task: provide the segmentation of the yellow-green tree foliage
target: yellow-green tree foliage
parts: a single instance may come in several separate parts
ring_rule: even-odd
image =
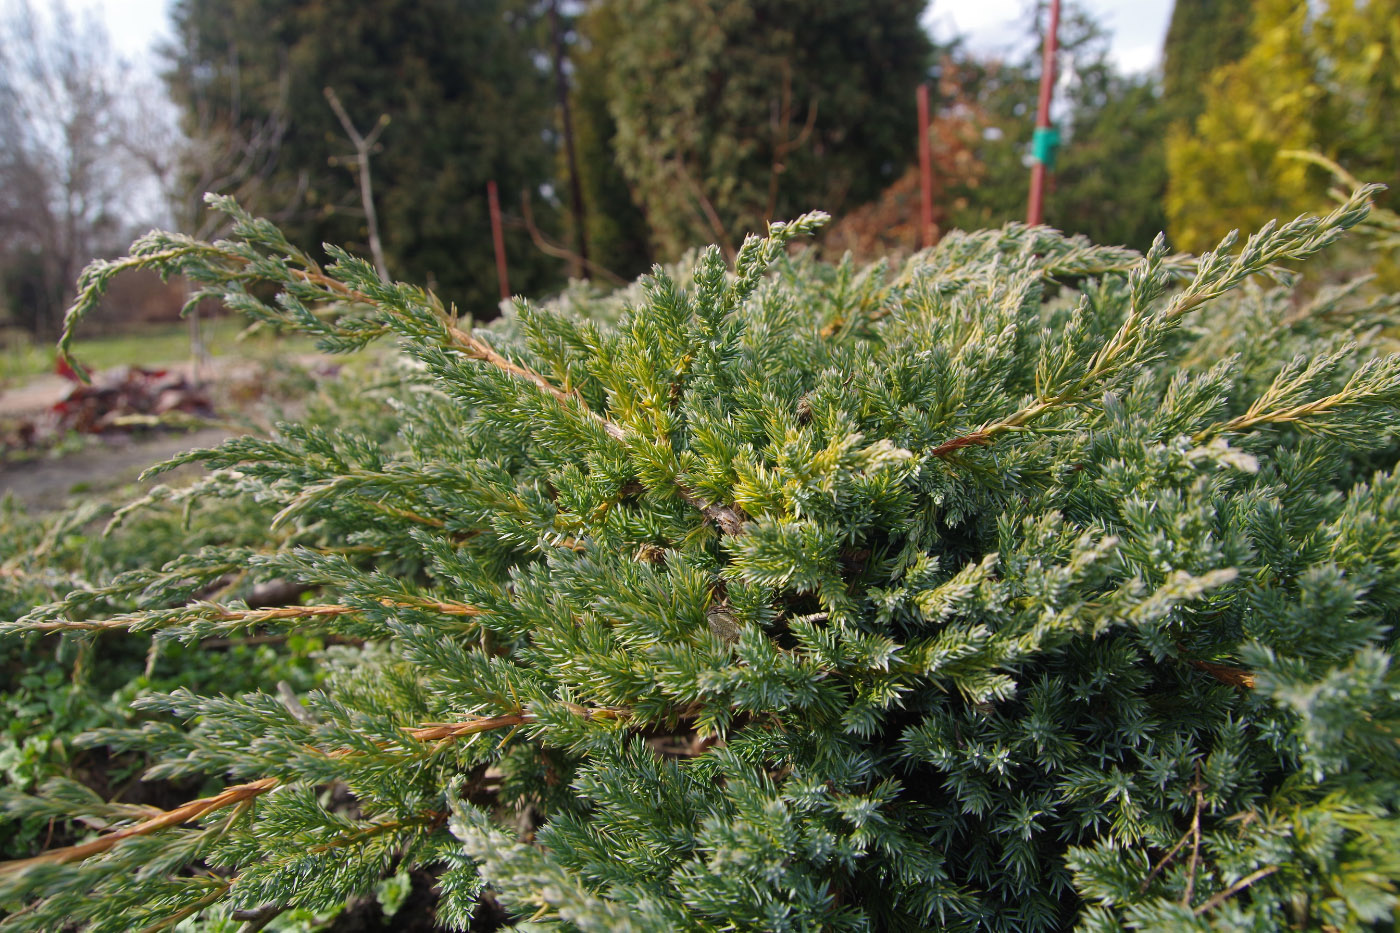
[[[1204,108],[1192,128],[1177,126],[1168,138],[1168,220],[1175,246],[1191,250],[1206,249],[1231,229],[1255,227],[1272,217],[1291,216],[1318,207],[1326,198],[1327,175],[1315,166],[1284,154],[1294,149],[1324,153],[1365,179],[1394,183],[1400,180],[1400,70],[1400,0],[1332,0],[1312,10],[1306,0],[1255,0],[1251,47],[1242,58],[1211,73]]]

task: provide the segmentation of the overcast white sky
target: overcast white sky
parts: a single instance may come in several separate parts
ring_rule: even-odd
[[[142,59],[147,59],[156,40],[166,38],[170,35],[167,14],[168,0],[68,0],[70,9],[77,10],[90,9],[100,13],[105,21],[114,45],[118,52],[136,64],[140,64]],[[35,5],[42,5],[42,0]]]
[[[1027,20],[1036,0],[935,0],[925,15],[924,23],[941,40],[960,34],[967,36],[973,48],[986,51],[1004,50],[1019,43],[1027,31]],[[1124,70],[1141,71],[1157,66],[1173,0],[1080,0],[1113,35],[1112,55]],[[167,0],[70,0],[73,7],[99,10],[106,21],[118,51],[136,63],[146,56],[155,39],[169,35],[166,17]]]
[[[965,36],[973,48],[985,51],[1001,51],[1021,44],[1029,29],[1029,21],[1036,8],[1035,0],[934,0],[923,17],[924,24],[938,39],[948,39],[958,35]],[[1125,72],[1139,72],[1155,68],[1158,64],[1174,0],[1079,0],[1079,5],[1088,10],[1111,35],[1111,55]]]

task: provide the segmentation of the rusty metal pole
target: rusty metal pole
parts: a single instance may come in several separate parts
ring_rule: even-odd
[[[1043,220],[1044,195],[1048,172],[1052,169],[1058,138],[1050,120],[1050,111],[1055,79],[1058,25],[1060,13],[1060,0],[1050,0],[1050,18],[1044,41],[1041,79],[1033,148],[1033,160],[1027,222],[1031,225],[1040,225]]]
[[[931,143],[929,133],[929,86],[925,83],[918,87],[917,96],[919,131],[919,158],[921,185],[921,245],[926,248],[933,245],[933,205]]]
[[[510,297],[505,250],[497,186],[494,179],[489,181],[487,185],[489,209],[494,245],[500,295],[503,300]]]

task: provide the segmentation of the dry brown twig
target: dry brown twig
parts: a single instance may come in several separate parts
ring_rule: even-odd
[[[1200,762],[1196,761],[1194,771],[1194,776],[1190,789],[1194,797],[1194,806],[1191,826],[1162,858],[1155,864],[1139,887],[1139,893],[1145,893],[1150,886],[1152,881],[1163,870],[1188,842],[1194,840],[1191,868],[1191,881],[1194,882],[1194,874],[1199,852],[1200,836],[1200,813],[1204,802],[1202,793],[1204,788],[1200,781]],[[1186,902],[1189,902],[1192,883],[1188,882]]]
[[[791,136],[792,112],[791,66],[784,60],[781,100],[774,102],[774,111],[770,119],[774,147],[770,173],[768,197],[764,217],[771,222],[776,211],[779,187],[779,177],[786,169],[786,160],[791,153],[805,145],[814,130],[818,109],[818,102],[815,98],[809,102],[806,122],[795,138]]]
[[[678,156],[670,163],[677,176],[690,191],[726,258],[732,263],[738,255],[733,242],[713,203],[705,194],[702,188],[692,175],[682,158]]]
[[[30,858],[0,862],[0,876],[21,872],[38,865],[72,863],[105,853],[126,840],[196,821],[212,813],[232,806],[243,807],[257,797],[281,786],[282,781],[274,776],[229,787],[215,795],[197,799],[139,822],[80,844],[55,849]],[[523,709],[515,713],[486,717],[454,723],[427,723],[405,730],[406,735],[415,740],[425,742],[442,742],[505,728],[513,728],[536,721],[535,714]],[[625,710],[588,708],[570,705],[571,709],[587,720],[628,718]],[[349,751],[329,753],[334,757],[344,757]]]
[[[370,250],[375,267],[381,278],[387,281],[389,277],[380,235],[371,182],[369,159],[380,136],[390,121],[387,114],[382,114],[367,136],[359,132],[333,89],[325,86],[323,93],[355,149],[354,160],[362,204],[366,216]]]
[[[1192,852],[1188,864],[1186,886],[1181,903],[1183,907],[1189,907],[1194,891],[1196,875],[1200,860],[1200,849],[1202,840],[1200,816],[1204,801],[1200,763],[1198,759],[1195,764],[1195,773],[1191,789],[1194,796],[1194,806],[1190,833],[1192,840]]]
[[[1198,916],[1222,904],[1231,897],[1258,881],[1278,871],[1281,866],[1271,865],[1256,871],[1236,882],[1192,910]]]
[[[628,284],[622,277],[585,256],[551,241],[539,230],[534,220],[532,205],[528,189],[522,189],[521,193],[522,223],[535,246],[547,255],[574,263],[603,278],[619,288]]]
[[[363,611],[360,607],[341,604],[272,607],[241,609],[208,604],[203,607],[213,621],[235,623],[241,626],[251,626],[269,622],[300,618],[332,618]],[[100,631],[122,629],[142,620],[141,614],[124,614],[105,619],[77,621],[64,619],[32,623],[26,630],[40,632],[83,631]],[[415,609],[448,615],[473,616],[481,614],[481,609],[467,604],[442,600],[422,599],[386,600],[379,603],[387,608]],[[198,603],[185,607],[194,610],[201,608]]]
[[[105,852],[127,839],[152,833],[196,820],[210,813],[258,796],[278,786],[280,782],[277,778],[265,778],[260,780],[230,787],[213,796],[194,800],[154,817],[83,843],[60,848],[29,858],[0,863],[0,875],[19,872],[40,864],[63,864],[83,860]]]

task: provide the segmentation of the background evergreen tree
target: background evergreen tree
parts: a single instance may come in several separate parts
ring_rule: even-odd
[[[1166,205],[1173,242],[1185,249],[1201,249],[1230,229],[1258,223],[1269,217],[1295,215],[1317,201],[1320,190],[1313,168],[1304,163],[1279,157],[1282,150],[1313,150],[1321,144],[1312,115],[1322,104],[1323,88],[1314,82],[1314,65],[1306,33],[1309,7],[1299,0],[1256,0],[1249,50],[1240,61],[1213,72],[1205,106],[1193,126],[1174,128],[1168,143],[1169,188]]]
[[[1173,120],[1193,120],[1202,109],[1212,73],[1217,69],[1238,60],[1248,48],[1252,0],[1175,0],[1163,48],[1162,65],[1162,91]]]
[[[918,20],[925,5],[917,0],[823,0],[819,2],[708,0],[698,3],[671,3],[660,0],[607,0],[591,14],[599,32],[609,31],[606,84],[616,158],[648,220],[657,256],[670,259],[695,242],[720,241],[731,255],[744,231],[817,202],[837,211],[872,199],[901,173],[916,132],[913,95],[930,62],[930,43]]]
[[[495,315],[496,287],[485,192],[488,179],[497,179],[507,211],[524,190],[535,192],[552,177],[554,116],[546,34],[536,5],[518,0],[491,0],[467,4],[442,0],[400,0],[370,4],[339,0],[177,0],[173,8],[176,35],[168,81],[191,134],[213,131],[232,119],[252,126],[278,107],[293,115],[276,155],[276,165],[252,203],[257,210],[279,217],[300,243],[344,242],[362,249],[368,235],[353,167],[331,162],[354,152],[322,92],[330,86],[365,133],[384,114],[391,120],[371,161],[374,192],[389,267],[393,274],[436,283],[443,295],[474,314]],[[523,230],[511,229],[507,235],[512,289],[528,293],[560,278],[559,264],[534,248]],[[535,213],[542,224],[549,224],[552,208],[537,199]]]
[[[1045,208],[1051,225],[1071,234],[1082,234],[1099,243],[1123,243],[1144,251],[1166,224],[1162,201],[1166,188],[1165,147],[1163,135],[1169,114],[1154,80],[1148,75],[1122,76],[1102,64],[1084,70],[1071,96],[1071,114],[1065,122],[1067,143],[1061,147]]]
[[[573,82],[571,95],[581,180],[584,192],[588,241],[596,262],[616,274],[632,279],[649,268],[653,259],[648,222],[617,159],[616,140],[617,125],[610,110],[609,76],[616,45],[626,26],[614,1],[591,4],[577,21],[577,40],[572,48]]]

